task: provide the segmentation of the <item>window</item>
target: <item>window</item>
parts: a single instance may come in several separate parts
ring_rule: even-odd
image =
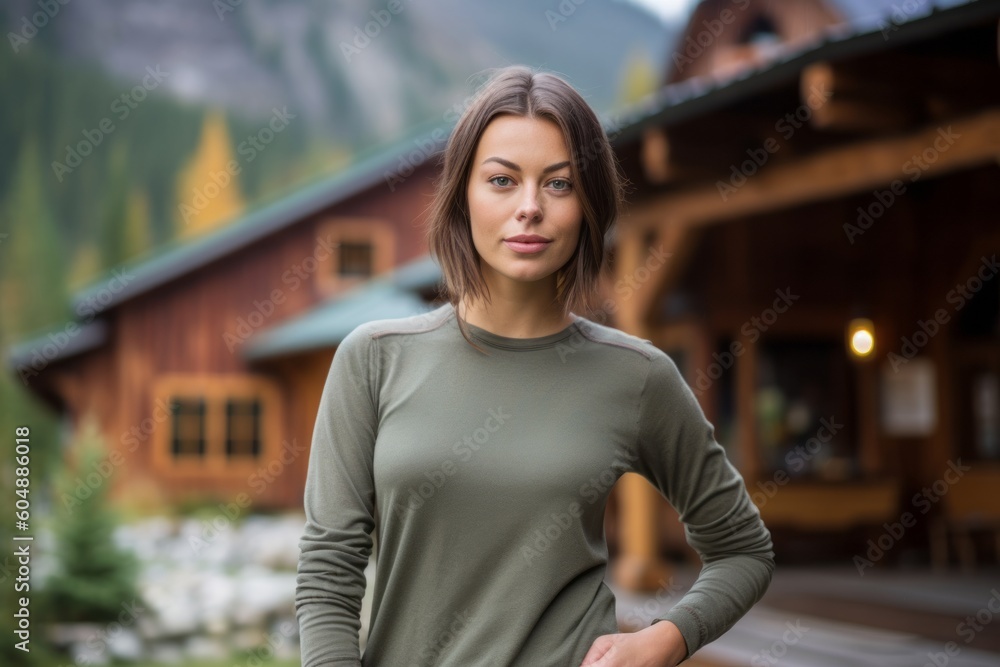
[[[855,413],[851,390],[857,383],[842,340],[764,338],[759,343],[757,386],[755,400],[757,439],[762,458],[762,470],[765,474],[784,469],[791,477],[808,477],[840,480],[858,476],[860,472]]]
[[[327,294],[338,293],[360,282],[392,270],[396,261],[396,232],[390,223],[382,219],[346,218],[332,218],[321,223],[317,230],[318,236],[324,246],[333,248],[332,252],[318,255],[317,288]]]
[[[205,422],[206,408],[204,398],[176,397],[170,403],[172,412],[171,427],[172,432],[171,443],[171,453],[174,458],[192,457],[204,457],[206,450]]]
[[[777,28],[769,17],[765,15],[759,15],[747,25],[740,37],[737,43],[760,45],[769,45],[781,42]]]
[[[169,407],[169,416],[154,433],[154,464],[161,470],[191,472],[205,471],[246,473],[249,468],[258,466],[265,461],[269,448],[280,441],[280,404],[278,392],[269,379],[250,375],[168,375],[160,378],[155,385],[154,404],[163,400]]]
[[[259,457],[261,450],[261,431],[260,427],[262,408],[261,401],[256,398],[251,399],[227,399],[226,404],[226,446],[225,450],[227,459],[240,456]]]
[[[345,241],[340,244],[339,272],[341,276],[371,276],[373,269],[373,251],[371,242],[357,242]]]
[[[1000,461],[1000,280],[992,276],[983,281],[977,267],[965,271],[957,282],[965,287],[964,291],[953,291],[955,298],[961,299],[961,309],[952,316],[956,319],[952,344],[953,373],[957,398],[957,417],[955,423],[959,456],[972,461]]]

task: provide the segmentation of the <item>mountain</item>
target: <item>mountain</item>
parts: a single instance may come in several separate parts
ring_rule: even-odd
[[[504,3],[440,0],[433,2],[375,0],[351,3],[275,0],[89,0],[85,3],[68,3],[38,32],[49,37],[59,55],[72,62],[95,63],[111,77],[127,82],[140,82],[151,66],[170,72],[163,84],[170,93],[190,103],[222,107],[249,120],[266,120],[274,107],[288,106],[307,120],[313,131],[354,148],[400,135],[414,125],[440,116],[470,93],[469,77],[486,68],[519,62],[559,71],[586,92],[594,106],[606,111],[616,101],[617,83],[630,56],[638,53],[660,71],[676,26],[665,26],[640,7],[624,2],[555,0],[513,0]],[[39,9],[35,1],[8,0],[8,24]]]
[[[647,81],[659,81],[679,25],[666,25],[637,5],[615,0],[511,0],[507,2],[380,0],[347,3],[304,0],[92,0],[62,4],[56,0],[6,0],[0,20],[9,44],[0,51],[0,92],[15,103],[0,107],[0,148],[7,158],[0,165],[0,211],[10,195],[15,167],[28,141],[43,168],[38,176],[72,262],[85,269],[94,263],[79,256],[120,259],[120,253],[83,247],[101,238],[114,238],[127,220],[124,201],[142,202],[131,209],[148,211],[148,231],[139,235],[157,245],[175,236],[178,202],[176,177],[197,151],[207,116],[222,110],[233,147],[266,129],[273,114],[287,112],[293,119],[259,159],[243,165],[238,188],[249,206],[347,164],[357,155],[395,142],[415,127],[428,124],[450,125],[488,68],[520,62],[563,74],[601,114],[608,115]],[[88,135],[100,139],[79,167],[69,171],[60,167]],[[105,120],[115,128],[102,136],[95,132]],[[0,234],[13,224],[0,216]]]

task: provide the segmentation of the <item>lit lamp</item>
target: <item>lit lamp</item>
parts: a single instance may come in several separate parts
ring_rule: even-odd
[[[863,359],[871,356],[874,351],[875,345],[874,325],[870,319],[864,318],[856,318],[849,322],[847,330],[847,346],[853,357]]]

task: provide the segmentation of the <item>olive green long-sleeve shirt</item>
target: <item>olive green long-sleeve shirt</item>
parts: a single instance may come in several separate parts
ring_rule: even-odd
[[[693,395],[670,357],[650,342],[581,317],[559,333],[533,338],[509,338],[469,325],[474,338],[489,354],[480,353],[462,338],[452,305],[445,304],[423,315],[370,322],[353,329],[336,351],[323,390],[310,451],[304,501],[307,522],[301,538],[296,594],[303,666],[578,667],[596,636],[618,632],[613,594],[604,581],[608,554],[603,529],[605,504],[614,482],[627,470],[645,476],[678,510],[689,542],[703,558],[703,569],[689,591],[659,617],[677,624],[691,654],[729,629],[767,590],[774,565],[770,535]],[[363,657],[359,655],[360,613],[373,532],[378,548],[370,631]]]

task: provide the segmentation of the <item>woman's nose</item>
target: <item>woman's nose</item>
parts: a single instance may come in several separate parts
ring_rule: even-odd
[[[516,218],[522,221],[535,221],[541,218],[542,212],[536,189],[529,186],[524,189],[524,194],[518,207]]]

